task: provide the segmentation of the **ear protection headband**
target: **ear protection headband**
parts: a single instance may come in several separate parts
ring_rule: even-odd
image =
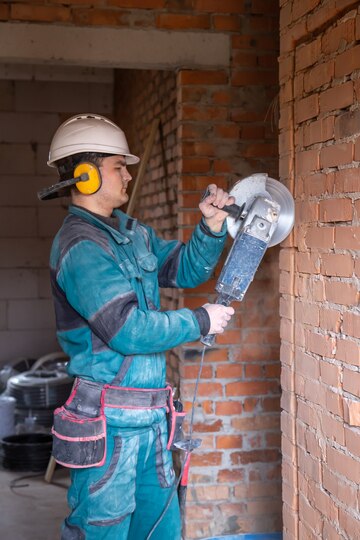
[[[51,186],[42,189],[37,193],[39,200],[46,200],[58,197],[58,192],[65,188],[75,185],[82,194],[89,195],[96,193],[100,189],[102,181],[101,180],[101,175],[98,167],[92,163],[87,162],[85,163],[81,163],[74,168],[74,177],[70,179],[62,181]]]

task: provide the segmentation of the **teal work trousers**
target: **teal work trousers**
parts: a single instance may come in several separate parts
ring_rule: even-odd
[[[68,502],[72,512],[63,524],[61,540],[145,540],[165,507],[173,490],[175,479],[171,452],[166,450],[167,434],[166,420],[149,428],[125,429],[107,427],[107,449],[106,460],[103,466],[71,470],[71,484],[68,494]],[[163,540],[167,538],[174,540],[181,540],[181,525],[177,493],[176,492],[163,518],[151,536],[151,540]]]

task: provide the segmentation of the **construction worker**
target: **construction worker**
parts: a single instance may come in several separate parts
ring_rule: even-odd
[[[209,278],[223,249],[226,233],[224,205],[233,203],[234,199],[214,184],[209,186],[210,194],[199,205],[202,217],[187,245],[174,241],[163,241],[152,229],[117,209],[128,201],[127,188],[132,178],[126,166],[139,162],[139,158],[131,154],[123,131],[109,119],[95,114],[80,114],[65,121],[56,131],[51,144],[48,165],[57,168],[61,182],[38,193],[42,200],[70,193],[72,202],[68,215],[53,242],[50,264],[57,325],[57,334],[61,347],[69,357],[68,371],[75,379],[73,391],[66,404],[55,412],[53,452],[58,462],[72,468],[68,500],[71,511],[62,528],[62,540],[145,540],[167,504],[175,479],[167,423],[171,390],[166,385],[165,351],[184,343],[197,340],[203,335],[223,332],[234,311],[232,307],[208,304],[193,310],[187,309],[160,311],[159,287],[195,287]],[[161,521],[151,536],[152,540],[181,538],[177,496],[173,498]]]

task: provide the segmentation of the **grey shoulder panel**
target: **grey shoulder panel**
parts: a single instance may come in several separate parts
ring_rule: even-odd
[[[83,241],[90,241],[98,245],[111,256],[114,256],[109,240],[109,236],[107,232],[88,222],[75,215],[69,215],[65,220],[59,234],[59,252],[60,256],[59,261],[59,265],[63,258],[73,246]]]

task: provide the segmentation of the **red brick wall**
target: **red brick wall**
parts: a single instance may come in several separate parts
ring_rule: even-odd
[[[297,217],[294,235],[280,254],[280,277],[282,329],[282,429],[284,521],[284,539],[321,539],[360,538],[360,516],[357,496],[360,464],[359,375],[360,358],[359,263],[357,258],[360,247],[359,208],[360,185],[358,169],[360,157],[359,85],[360,79],[360,18],[358,2],[306,1],[281,1],[280,70],[280,169],[282,179],[288,183],[296,198]]]
[[[159,114],[167,127],[166,138],[168,185],[160,163],[160,146],[157,138],[141,200],[141,215],[167,236],[177,228],[180,239],[186,240],[199,216],[197,206],[203,190],[213,180],[227,189],[239,178],[259,171],[278,177],[277,112],[278,1],[271,0],[89,0],[89,4],[63,0],[39,1],[30,5],[25,2],[8,2],[1,4],[0,17],[16,21],[53,22],[82,25],[141,27],[227,33],[231,44],[229,63],[213,71],[184,69],[174,65],[175,74],[160,72],[118,73],[115,109],[117,120],[128,129],[132,151],[142,153],[152,117]],[[217,346],[206,354],[195,417],[195,433],[203,438],[202,446],[193,456],[188,500],[187,529],[189,539],[229,533],[277,531],[281,529],[279,400],[280,396],[279,376],[278,249],[274,248],[267,253],[261,268],[244,301],[239,306],[229,331],[217,340]],[[181,358],[181,391],[189,409],[199,361],[200,343],[193,343],[176,352]],[[215,276],[208,285],[181,295],[181,304],[191,307],[201,305],[214,295]],[[167,294],[164,304],[177,306],[177,297]],[[175,367],[177,358],[174,352],[170,364]],[[164,200],[164,186],[169,199]],[[170,101],[175,106],[170,113]]]

